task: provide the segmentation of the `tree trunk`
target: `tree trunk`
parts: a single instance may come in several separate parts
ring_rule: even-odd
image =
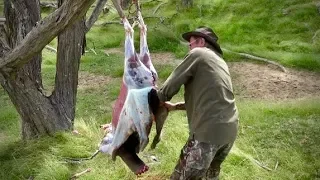
[[[78,81],[78,72],[79,68],[80,60],[82,54],[85,41],[85,23],[84,18],[76,22],[62,33],[60,33],[58,37],[57,60],[56,69],[55,88],[52,95],[51,99],[58,107],[58,111],[62,114],[66,115],[66,117],[73,125],[73,122],[75,115],[76,98]],[[58,0],[58,6],[60,7],[64,0]]]
[[[36,136],[40,134],[50,133],[50,129],[54,129],[55,125],[55,121],[52,121],[50,117],[57,117],[52,109],[46,108],[50,102],[42,93],[39,93],[42,87],[41,70],[41,55],[37,54],[15,73],[15,75],[4,75],[5,81],[0,82],[8,93],[13,103],[21,116],[22,122],[22,135],[24,138],[28,138]],[[38,1],[34,0],[25,1],[21,0],[14,1],[6,0],[5,3],[5,12],[7,29],[6,33],[8,37],[8,43],[11,48],[15,48],[28,33],[40,18],[40,10]],[[58,121],[58,118],[54,119]]]
[[[83,20],[79,20],[59,35],[57,68],[55,89],[50,97],[48,97],[42,93],[41,64],[41,55],[35,53],[28,55],[32,59],[23,59],[23,57],[15,60],[1,61],[2,56],[0,56],[0,65],[2,62],[4,68],[0,67],[0,81],[2,86],[8,93],[10,98],[21,117],[22,123],[22,138],[27,139],[37,137],[44,134],[52,134],[58,131],[72,129],[75,111],[75,107],[77,88],[79,64],[84,40],[84,33],[85,29]],[[6,44],[15,51],[27,35],[29,39],[33,39],[33,34],[28,34],[40,19],[40,9],[38,0],[5,0],[5,6],[6,28],[5,33],[7,37],[5,43],[0,40],[0,51],[8,54],[14,57],[18,55],[12,55],[12,51],[3,50],[4,45],[1,44]],[[5,67],[9,63],[14,71],[7,71]],[[57,32],[57,29],[43,30],[51,36],[48,31]],[[44,45],[47,38],[38,44]],[[32,48],[21,45],[22,49]],[[22,65],[15,61],[27,62]],[[40,48],[32,44],[33,48],[40,49]],[[54,23],[59,22],[61,15]],[[22,55],[31,52],[26,50]],[[83,1],[89,5],[91,1]],[[67,19],[62,19],[61,21],[65,21]],[[17,51],[19,54],[21,51]]]

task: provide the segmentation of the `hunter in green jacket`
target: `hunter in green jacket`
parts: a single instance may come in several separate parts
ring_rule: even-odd
[[[189,138],[186,144],[182,149],[180,158],[170,179],[199,179],[203,178],[210,179],[218,179],[220,170],[220,166],[228,154],[237,136],[238,122],[238,113],[233,92],[232,84],[228,67],[226,63],[222,58],[222,51],[217,42],[218,38],[210,28],[202,26],[194,31],[188,32],[182,35],[185,40],[189,41],[190,50],[184,59],[182,63],[178,65],[158,92],[159,99],[169,110],[174,108],[173,104],[163,102],[169,101],[179,91],[181,86],[185,85],[185,92],[184,96],[185,102],[185,108],[187,113],[189,128]]]

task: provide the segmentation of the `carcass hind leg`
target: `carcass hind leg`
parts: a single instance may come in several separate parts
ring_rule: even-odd
[[[145,165],[145,164],[137,155],[139,143],[139,136],[136,132],[131,135],[130,136],[124,144],[119,148],[117,153],[130,169],[133,172],[138,175],[143,173],[147,171],[149,168],[149,167]]]
[[[133,34],[134,32],[133,28],[130,24],[128,20],[125,18],[123,20],[125,32],[131,37],[133,38]]]

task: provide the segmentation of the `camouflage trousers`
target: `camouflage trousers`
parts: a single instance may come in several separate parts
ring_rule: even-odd
[[[215,145],[202,142],[193,139],[189,139],[181,151],[180,157],[176,166],[170,178],[172,180],[219,180],[220,167],[221,163],[225,160],[232,147],[233,143],[222,145]]]

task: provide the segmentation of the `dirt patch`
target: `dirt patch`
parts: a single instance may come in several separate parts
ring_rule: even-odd
[[[232,63],[228,63],[233,80],[234,87],[236,96],[239,96],[245,98],[271,99],[292,99],[309,97],[316,96],[320,96],[320,73],[311,72],[305,71],[299,71],[292,69],[286,68],[288,72],[284,73],[270,66],[263,64],[258,64],[247,62],[236,62]]]
[[[151,56],[152,61],[155,66],[158,65],[178,65],[181,61],[182,63],[182,59],[179,59],[175,58],[175,56],[171,53],[152,53]]]
[[[106,55],[113,54],[124,54],[124,49],[122,48],[111,48],[107,49],[103,51]]]
[[[320,73],[304,71],[300,71],[288,68],[286,73],[283,72],[271,65],[254,63],[252,62],[231,62],[228,63],[233,83],[235,94],[238,98],[250,98],[276,100],[291,99],[320,96]],[[89,73],[81,72],[79,80],[79,88],[85,88],[104,85],[110,81],[111,77],[94,75]],[[152,53],[151,56],[154,66],[169,64],[174,66],[180,63],[182,61],[175,58],[172,53]],[[105,54],[114,53],[118,53],[123,54],[123,49],[117,48],[105,50]]]
[[[103,86],[109,83],[112,79],[112,77],[105,76],[101,75],[98,75],[86,72],[79,72],[79,76],[78,89],[84,89],[98,87]]]

